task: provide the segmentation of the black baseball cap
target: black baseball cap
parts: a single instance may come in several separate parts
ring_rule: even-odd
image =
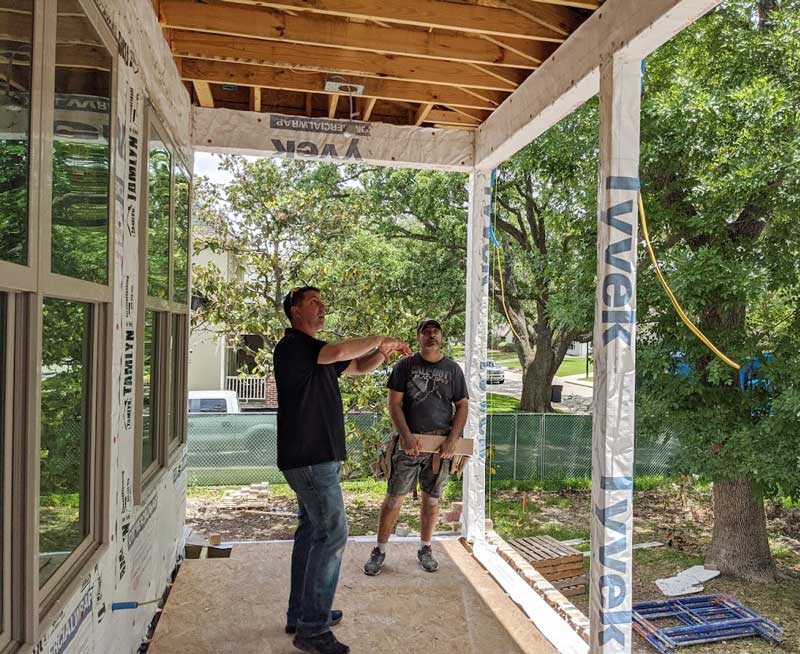
[[[417,325],[416,331],[419,335],[427,326],[432,324],[441,331],[443,331],[441,325],[437,320],[427,317],[420,320]]]

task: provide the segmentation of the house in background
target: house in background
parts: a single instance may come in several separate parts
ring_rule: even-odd
[[[188,391],[219,390],[231,390],[236,392],[241,405],[251,408],[277,408],[277,394],[273,377],[256,374],[255,353],[263,347],[262,336],[254,334],[242,334],[239,343],[232,343],[230,338],[217,332],[213,325],[203,324],[191,328],[189,340]],[[224,252],[215,252],[207,249],[195,254],[194,265],[214,265],[230,279],[234,269],[232,256]],[[204,229],[200,225],[195,229]]]

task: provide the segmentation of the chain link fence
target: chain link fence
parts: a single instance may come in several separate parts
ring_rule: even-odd
[[[591,460],[592,416],[588,414],[543,414],[509,413],[489,415],[487,431],[487,467],[493,480],[530,481],[591,476]],[[188,485],[239,485],[265,481],[280,483],[285,481],[277,466],[277,418],[275,413],[246,413],[242,414],[189,415],[188,423]],[[662,435],[637,444],[635,456],[636,476],[666,476],[672,472],[678,443],[666,429]],[[348,414],[345,419],[348,435],[348,456],[356,461],[365,456],[373,457],[374,449],[367,452],[356,435],[374,429],[383,416],[377,414]]]

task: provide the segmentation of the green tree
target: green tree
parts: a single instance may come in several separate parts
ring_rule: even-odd
[[[206,300],[193,318],[193,326],[202,326],[228,336],[233,342],[242,334],[260,335],[264,341],[257,360],[263,366],[267,365],[273,349],[287,324],[282,307],[283,297],[293,286],[320,282],[310,276],[312,264],[345,238],[355,219],[347,170],[331,164],[319,164],[296,160],[287,161],[264,159],[249,161],[242,156],[223,157],[221,169],[232,174],[233,180],[227,184],[214,184],[202,179],[198,182],[195,228],[195,253],[204,249],[227,254],[230,262],[230,274],[212,264],[193,267],[193,289]]]
[[[591,101],[553,127],[498,169],[494,227],[501,249],[493,264],[492,297],[496,311],[507,318],[513,330],[523,376],[520,411],[549,412],[552,381],[571,343],[590,338],[594,293],[596,224],[598,122],[597,101]]]
[[[714,480],[714,531],[706,562],[723,571],[753,580],[771,579],[774,573],[763,508],[764,494],[800,494],[800,395],[797,390],[800,280],[800,230],[796,229],[800,206],[800,4],[795,0],[730,0],[661,49],[647,62],[642,121],[642,180],[652,235],[666,276],[685,309],[722,351],[743,364],[760,358],[759,378],[769,380],[742,391],[737,372],[714,357],[681,323],[643,260],[640,275],[639,409],[644,433],[668,423],[681,442],[683,468]],[[689,364],[689,375],[679,374],[678,363]]]

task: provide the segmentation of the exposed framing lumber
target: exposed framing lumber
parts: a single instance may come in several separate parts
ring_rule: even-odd
[[[513,12],[476,5],[460,5],[456,8],[450,3],[439,0],[414,0],[413,11],[406,0],[382,0],[378,3],[371,0],[315,0],[312,4],[306,0],[224,0],[227,2],[273,8],[281,10],[290,9],[352,19],[379,21],[384,23],[419,26],[431,29],[439,29],[470,33],[512,37],[560,43],[565,35],[539,23],[528,20],[521,20]],[[532,6],[530,13],[535,14],[536,8]]]
[[[369,24],[347,23],[341,20],[322,16],[291,16],[260,8],[211,1],[200,6],[190,0],[162,0],[161,13],[166,27],[241,37],[387,54],[519,68],[530,70],[551,55],[557,44],[531,41],[525,41],[523,50],[518,53],[481,38],[434,33],[398,28],[386,28]]]
[[[558,57],[547,61],[526,80],[512,96],[481,125],[476,136],[476,166],[487,169],[497,166],[597,93],[599,88],[599,65],[623,45],[629,56],[643,58],[719,3],[719,0],[607,0],[558,51]]]
[[[208,82],[200,80],[192,80],[196,95],[201,106],[207,108],[214,108],[214,99]]]
[[[529,20],[540,24],[563,36],[567,36],[578,28],[582,22],[579,16],[568,8],[549,5],[540,5],[529,0],[500,0],[499,5],[506,7]]]
[[[429,103],[430,104],[424,104],[419,107],[415,115],[413,123],[416,126],[420,126],[424,122],[425,122],[434,105]]]
[[[184,79],[224,84],[233,84],[304,92],[327,93],[324,89],[324,75],[299,73],[287,70],[254,65],[227,63],[186,58],[182,60],[182,74]],[[499,92],[481,91],[482,98],[477,97],[472,93],[453,88],[387,80],[355,78],[348,81],[365,85],[364,97],[419,103],[430,103],[471,108],[491,110],[500,105],[505,95]]]
[[[566,7],[571,7],[588,9],[593,10],[600,8],[601,4],[601,0],[535,0],[535,2],[543,4],[558,5]]]
[[[357,109],[360,114],[360,119],[363,121],[368,121],[371,116],[378,98],[359,98],[357,102]]]
[[[257,87],[250,87],[250,110],[256,112],[261,112],[261,88]]]
[[[466,127],[477,128],[481,124],[479,120],[454,111],[434,110],[429,111],[423,122],[432,123],[436,125]]]
[[[174,56],[228,61],[302,70],[408,81],[511,92],[525,80],[526,72],[455,62],[446,62],[414,57],[395,56],[289,43],[284,43],[244,38],[233,39],[221,34],[200,33],[184,30],[173,30],[170,42]]]
[[[328,118],[334,118],[337,110],[338,102],[340,96],[336,94],[332,94],[328,96]]]
[[[313,103],[313,93],[305,93],[305,115],[309,117],[313,116],[312,115]]]

